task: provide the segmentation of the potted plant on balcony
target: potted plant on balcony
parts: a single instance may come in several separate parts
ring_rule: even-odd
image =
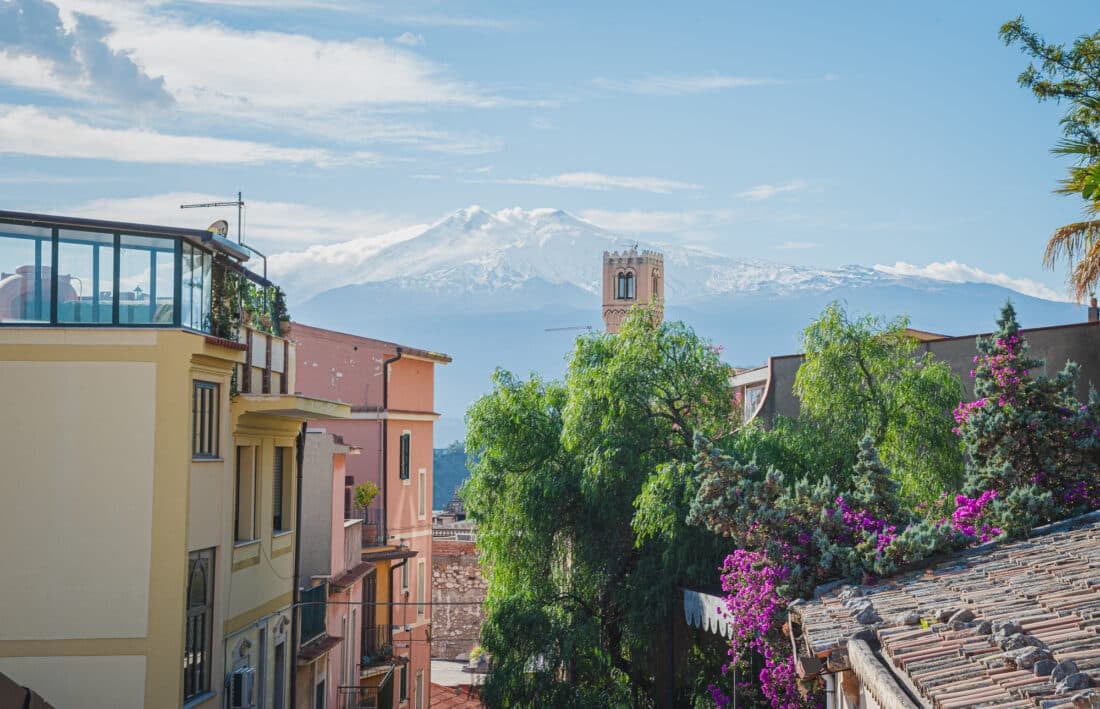
[[[275,286],[271,309],[273,318],[278,326],[278,335],[285,338],[289,336],[291,324],[286,303],[285,293],[281,287]]]
[[[366,481],[363,483],[355,486],[353,499],[355,508],[364,513],[379,493],[379,488],[373,481]],[[363,535],[364,541],[374,542],[377,537],[378,530],[376,522],[369,522],[364,514]]]

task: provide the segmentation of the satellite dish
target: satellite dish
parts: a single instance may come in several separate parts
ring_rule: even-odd
[[[227,236],[229,225],[226,220],[217,220],[210,225],[207,230],[223,238]]]

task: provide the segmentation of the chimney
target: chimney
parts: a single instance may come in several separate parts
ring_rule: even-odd
[[[1093,295],[1090,299],[1087,318],[1088,322],[1096,322],[1100,321],[1100,308],[1098,308],[1097,298]]]

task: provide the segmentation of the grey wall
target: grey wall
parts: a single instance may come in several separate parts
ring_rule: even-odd
[[[332,434],[308,432],[305,439],[302,488],[300,492],[302,499],[302,518],[299,523],[299,533],[301,537],[301,554],[300,565],[303,585],[308,587],[310,576],[331,575],[331,558],[333,474],[333,456],[335,449]]]
[[[1094,384],[1100,391],[1100,323],[1089,322],[1020,331],[1030,346],[1029,355],[1046,361],[1046,374],[1053,374],[1062,368],[1068,360],[1076,362],[1080,367],[1078,379],[1077,396],[1082,402],[1087,399],[1090,384]],[[759,417],[766,423],[772,421],[776,415],[795,417],[799,412],[799,402],[793,391],[794,380],[804,357],[800,354],[770,357],[771,375]],[[973,396],[973,380],[968,376],[973,366],[973,357],[977,354],[976,337],[988,337],[989,333],[923,343],[922,348],[930,352],[938,359],[946,361],[963,382],[966,398]]]

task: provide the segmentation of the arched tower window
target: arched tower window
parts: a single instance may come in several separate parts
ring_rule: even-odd
[[[629,272],[620,272],[617,277],[616,288],[616,299],[635,299],[635,284],[634,273]]]
[[[660,282],[660,276],[659,272],[655,270],[652,276],[652,285],[651,298],[656,299],[660,298],[659,284]]]

